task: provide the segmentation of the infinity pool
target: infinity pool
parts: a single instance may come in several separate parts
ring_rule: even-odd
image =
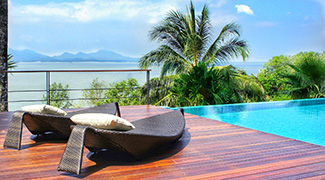
[[[257,130],[282,136],[320,145],[325,146],[325,98],[315,99],[271,102],[251,103],[224,105],[203,106],[189,107],[184,107],[185,112],[205,117],[240,126]]]

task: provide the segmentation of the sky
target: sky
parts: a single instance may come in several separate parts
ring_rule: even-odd
[[[75,53],[80,52],[92,52],[102,49],[110,50],[130,57],[140,57],[159,46],[158,42],[150,41],[148,37],[149,31],[163,19],[170,10],[179,10],[186,13],[186,8],[189,4],[190,0],[69,0],[9,0],[9,48],[18,50],[29,49],[49,56],[59,55],[65,52]],[[325,0],[193,0],[197,13],[201,12],[204,3],[209,7],[213,38],[217,36],[224,25],[236,21],[241,27],[241,38],[248,42],[251,52],[248,62],[261,61],[266,62],[274,56],[285,55],[293,55],[303,51],[312,51],[321,52],[325,50]]]

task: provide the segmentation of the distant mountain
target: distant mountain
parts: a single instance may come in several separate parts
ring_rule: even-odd
[[[76,54],[66,53],[68,52],[66,52],[61,55],[57,56],[53,56],[54,59],[63,60],[68,60],[73,61],[77,60],[90,61],[137,61],[137,58],[133,58],[121,55],[117,53],[107,50],[99,50],[99,51],[91,53],[86,53],[80,52]]]
[[[100,50],[96,52],[88,53],[79,52],[75,54],[70,53],[66,52],[58,56],[49,56],[38,53],[31,50],[19,50],[9,49],[9,53],[13,55],[13,60],[19,62],[34,62],[38,61],[43,62],[88,62],[92,61],[109,62],[124,62],[122,61],[129,62],[135,62],[139,59],[121,55],[117,53],[107,50]]]
[[[13,56],[12,60],[16,61],[17,62],[26,62],[43,61],[47,61],[51,60],[51,57],[35,52],[31,50],[26,49],[24,50],[16,50],[9,48],[9,54],[12,54]]]

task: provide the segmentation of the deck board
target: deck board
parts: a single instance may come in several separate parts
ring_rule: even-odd
[[[185,113],[186,130],[182,138],[176,143],[165,149],[161,149],[145,160],[136,160],[123,157],[112,157],[105,153],[93,155],[85,148],[82,167],[82,173],[78,176],[67,173],[56,171],[59,162],[65,147],[66,140],[49,141],[35,141],[28,130],[24,126],[21,151],[9,148],[0,148],[0,179],[77,179],[81,178],[92,179],[204,179],[297,179],[301,178],[312,179],[325,179],[325,147],[245,128]],[[121,106],[122,117],[132,121],[171,110],[153,106]],[[2,145],[13,112],[0,113],[0,142]]]

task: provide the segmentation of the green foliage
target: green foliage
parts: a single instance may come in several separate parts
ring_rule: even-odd
[[[260,81],[256,77],[252,75],[250,76],[243,74],[238,73],[236,74],[235,75],[235,90],[240,95],[244,102],[252,102],[265,101],[265,91],[263,86]]]
[[[50,104],[53,106],[61,108],[70,108],[72,105],[73,104],[69,101],[70,97],[68,89],[69,89],[69,85],[67,85],[63,86],[63,84],[54,82],[54,83],[50,85]],[[45,95],[44,94],[42,99],[45,103],[47,100],[47,96]]]
[[[270,100],[286,100],[294,98],[303,98],[324,97],[324,77],[323,73],[325,72],[324,67],[325,56],[325,52],[321,53],[313,52],[301,52],[293,56],[282,56],[284,55],[274,57],[266,63],[257,75],[258,79],[263,85],[267,95]]]
[[[222,88],[220,85],[219,80],[220,78],[216,69],[212,68],[208,68],[203,62],[199,62],[198,66],[194,66],[189,72],[185,74],[181,74],[179,78],[175,80],[174,86],[172,87],[171,92],[174,95],[178,97],[176,102],[178,106],[191,106],[211,104],[223,103],[223,99],[219,95]]]
[[[264,87],[265,91],[265,93],[270,99],[275,100],[280,96],[282,97],[282,100],[291,98],[286,95],[291,88],[291,85],[290,85],[288,80],[282,77],[285,75],[289,73],[289,69],[286,65],[287,63],[292,62],[291,58],[290,57],[281,55],[282,56],[276,56],[274,57],[263,65],[263,67],[257,75],[258,80],[259,80]]]
[[[162,106],[167,106],[168,102],[168,100],[166,99],[162,101],[160,100],[162,99],[168,95],[171,88],[174,82],[174,80],[179,76],[175,75],[170,75],[162,78],[154,78],[150,79],[149,83],[150,87],[150,96],[149,94],[150,104],[152,104]],[[142,97],[142,101],[145,102],[147,101],[147,83],[145,83],[143,87],[141,89]]]
[[[170,94],[163,99],[164,100],[168,99],[168,106],[188,106],[207,105],[242,102],[250,100],[251,101],[262,100],[264,96],[264,89],[255,77],[248,76],[244,74],[240,74],[241,71],[237,71],[233,66],[229,66],[209,67],[203,62],[199,62],[199,64],[190,69],[188,73],[180,75],[178,79],[175,80],[175,82],[170,91]]]
[[[16,62],[12,60],[13,56],[14,55],[10,54],[8,56],[8,71],[9,69],[13,69],[17,67],[18,67],[17,62]]]
[[[100,105],[105,104],[105,100],[103,99],[105,95],[105,90],[107,87],[106,82],[104,81],[100,82],[98,78],[96,78],[91,82],[90,87],[89,89],[83,90],[82,98],[86,98],[90,100],[86,101],[88,105],[92,106],[96,106]]]
[[[161,74],[161,78],[167,74],[176,72],[178,74],[185,73],[190,70],[193,66],[197,66],[199,62],[204,62],[209,66],[230,60],[232,58],[241,57],[245,60],[248,56],[250,52],[246,41],[239,39],[240,35],[240,26],[235,23],[230,23],[223,27],[217,38],[215,40],[211,39],[212,35],[212,27],[210,21],[208,7],[205,5],[199,15],[195,14],[195,9],[191,0],[190,7],[187,7],[187,15],[177,10],[170,11],[167,16],[167,17],[151,30],[149,35],[151,40],[156,40],[162,44],[159,47],[140,58],[139,65],[142,68],[147,68],[151,66],[158,66],[162,65]]]
[[[119,105],[137,105],[144,104],[142,100],[141,99],[141,91],[139,87],[139,85],[136,79],[129,79],[126,81],[124,80],[120,82],[114,83],[107,85],[105,81],[100,82],[98,78],[97,78],[92,81],[92,82],[89,89],[83,90],[83,95],[82,93],[83,98],[90,99],[85,101],[86,102],[91,106],[95,106],[105,104],[112,102],[119,102]]]
[[[116,83],[114,83],[110,84],[110,89],[108,89],[105,93],[105,98],[107,98],[106,103],[115,102],[119,102],[120,105],[138,105],[143,104],[141,100],[141,92],[139,86],[139,85],[136,79],[132,78],[133,79],[128,79],[128,81],[123,80],[123,81]]]
[[[285,76],[289,79],[293,87],[289,92],[291,96],[295,99],[308,98],[318,98],[325,97],[325,60],[324,56],[318,53],[310,52],[308,53],[300,53],[298,57],[294,57],[296,58],[295,64],[291,63],[288,63],[288,66],[292,68],[293,72]]]

